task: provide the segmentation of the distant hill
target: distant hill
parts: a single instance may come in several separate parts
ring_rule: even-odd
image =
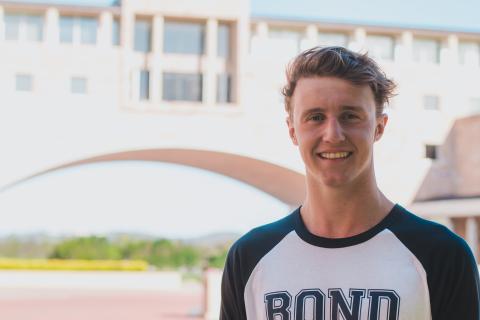
[[[227,232],[223,233],[215,233],[203,236],[187,239],[180,240],[185,243],[199,246],[210,247],[214,247],[232,243],[240,237],[240,234],[234,233],[230,233]]]

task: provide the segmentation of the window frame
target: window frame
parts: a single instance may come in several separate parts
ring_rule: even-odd
[[[438,160],[438,154],[439,156],[438,149],[438,145],[429,144],[425,144],[425,154],[424,158],[432,160]]]
[[[206,54],[207,26],[207,20],[185,20],[169,19],[165,19],[164,23],[163,34],[163,54],[171,55],[177,55],[203,56]],[[196,39],[196,43],[198,46],[198,48],[190,50],[190,49],[186,50],[178,49],[178,43],[173,46],[172,42],[168,42],[170,37],[167,33],[172,25],[174,25],[188,28],[199,27],[199,30],[195,30],[195,32],[200,31],[200,33],[194,35],[195,37],[199,35],[200,39]],[[173,38],[182,39],[187,39],[184,37],[178,37],[178,35]],[[185,29],[181,32],[191,31],[193,30],[185,30]]]
[[[442,44],[441,39],[430,37],[432,38],[426,37],[414,37],[412,44],[412,59],[415,63],[424,64],[439,65],[441,62],[440,52],[442,48]],[[426,60],[424,56],[424,55],[421,54],[421,51],[417,51],[416,49],[420,43],[426,44],[427,43],[432,43],[436,45],[435,57],[434,61]]]
[[[371,56],[375,58],[376,59],[384,61],[395,61],[395,50],[396,40],[397,40],[395,36],[390,34],[372,33],[366,35],[365,41],[365,45],[369,53],[371,53]],[[389,43],[389,56],[387,57],[381,56],[377,56],[373,49],[371,45],[369,45],[369,39],[373,39],[371,38],[382,39],[386,39],[391,40],[391,43]]]
[[[138,75],[138,100],[144,102],[149,101],[151,97],[150,86],[151,78],[151,74],[150,70],[146,69],[140,69]]]
[[[19,42],[40,43],[44,41],[45,35],[46,21],[44,13],[28,12],[5,11],[3,17],[3,39],[6,41]],[[8,38],[8,25],[7,21],[8,17],[13,17],[17,17],[16,34],[14,38]],[[40,28],[36,30],[39,36],[34,39],[30,38],[29,28],[32,24],[30,19],[38,19],[40,22]]]
[[[162,73],[162,101],[177,103],[175,102],[186,103],[203,103],[204,99],[203,92],[204,74],[200,72],[194,72],[190,73],[184,72],[172,72],[166,71]],[[198,95],[194,97],[186,97],[191,90],[191,88],[186,88],[181,86],[188,84],[188,81],[196,81],[196,88]],[[171,80],[167,78],[173,76],[180,76],[180,79],[177,79],[173,89],[169,90],[168,86],[173,84],[167,82]],[[193,76],[198,77],[197,79],[191,78],[192,79],[184,78],[182,80],[181,76]],[[168,94],[176,95],[177,91],[183,93],[176,97],[169,97]]]
[[[88,79],[84,76],[72,76],[70,79],[70,93],[76,95],[87,95],[88,93]],[[75,85],[75,80],[79,80],[84,82],[83,87],[83,91],[77,91],[75,88],[74,83]]]
[[[441,108],[441,100],[439,95],[433,94],[426,94],[422,96],[422,102],[423,110],[430,111],[439,111]],[[431,103],[428,102],[432,102],[435,101],[435,106],[429,104]]]
[[[137,16],[136,15],[134,23],[133,38],[133,50],[136,52],[142,53],[146,54],[152,52],[153,46],[153,21],[151,17]],[[147,45],[144,47],[140,44],[140,40],[137,36],[138,28],[140,23],[144,23],[148,25],[147,33],[148,37]]]
[[[18,92],[33,92],[34,90],[34,78],[32,74],[28,73],[21,73],[21,72],[15,74],[15,91]],[[28,83],[27,88],[22,88],[22,83],[20,82],[20,78],[27,79],[28,79]]]
[[[65,45],[75,45],[90,46],[94,46],[98,45],[100,24],[99,18],[98,16],[88,15],[81,16],[68,14],[64,15],[60,14],[58,21],[58,40],[60,44]],[[84,39],[84,27],[87,20],[94,23],[95,26],[94,41],[88,41]],[[62,21],[71,21],[71,40],[62,40],[63,29],[62,26]]]

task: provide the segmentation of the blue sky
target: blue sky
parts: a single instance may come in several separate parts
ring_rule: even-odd
[[[251,13],[255,16],[262,16],[298,19],[377,24],[391,26],[414,27],[438,29],[446,28],[451,30],[480,32],[480,20],[478,12],[480,12],[480,0],[474,0],[392,0],[344,0],[340,1],[324,0],[251,0]],[[108,0],[13,0],[17,2],[63,3],[68,4],[107,6],[115,1]]]
[[[344,0],[340,1],[324,0],[252,0],[252,15],[304,19],[317,19],[327,21],[356,22],[385,25],[389,26],[418,27],[438,29],[445,28],[459,30],[480,31],[480,1],[476,0],[396,0]]]

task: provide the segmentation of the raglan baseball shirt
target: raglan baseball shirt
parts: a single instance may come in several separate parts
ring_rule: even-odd
[[[222,299],[220,319],[225,320],[290,320],[479,320],[479,277],[474,257],[465,241],[442,225],[419,218],[397,204],[381,222],[366,232],[351,237],[334,239],[319,237],[310,233],[305,226],[300,214],[300,208],[281,220],[252,230],[237,241],[229,251],[222,281]]]

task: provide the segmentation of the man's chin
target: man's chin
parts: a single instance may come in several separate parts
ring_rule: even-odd
[[[327,176],[329,177],[322,176],[318,177],[318,183],[326,187],[333,188],[340,188],[346,186],[349,182],[350,181],[347,176],[342,175],[338,175],[340,176]]]

